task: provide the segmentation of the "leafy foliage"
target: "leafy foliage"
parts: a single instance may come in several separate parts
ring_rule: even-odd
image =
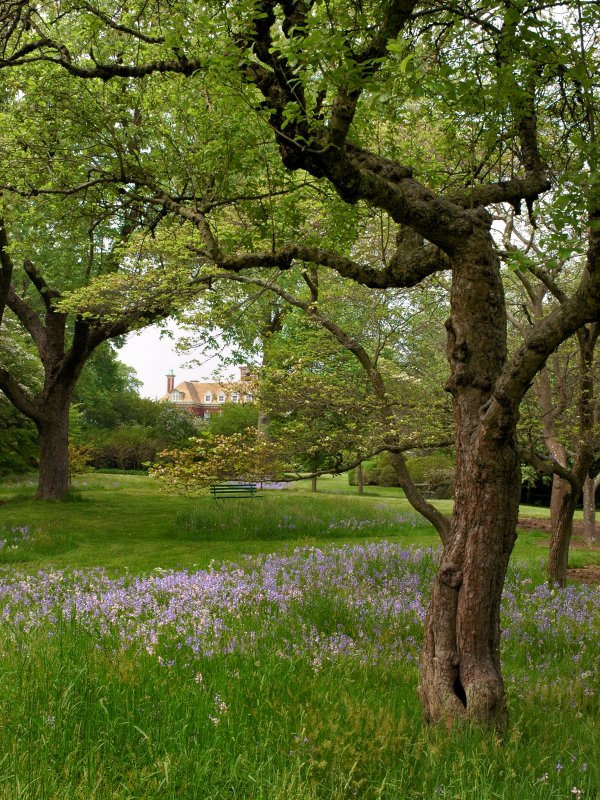
[[[184,494],[193,494],[204,491],[208,486],[218,483],[237,480],[248,481],[264,481],[276,479],[282,475],[285,470],[282,447],[258,434],[256,429],[248,429],[244,432],[227,435],[215,436],[209,434],[193,439],[190,446],[184,450],[169,450],[160,454],[160,460],[151,467],[150,475],[161,481],[166,488]]]

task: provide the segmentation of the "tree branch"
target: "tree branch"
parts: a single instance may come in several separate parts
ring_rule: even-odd
[[[38,313],[22,298],[15,292],[13,287],[11,286],[8,293],[7,305],[14,313],[31,336],[37,348],[40,353],[45,350],[47,340],[46,329]]]
[[[551,476],[556,474],[569,483],[575,491],[579,491],[581,487],[573,473],[554,459],[545,459],[541,456],[531,449],[520,449],[519,454],[522,460],[530,464],[537,472]]]

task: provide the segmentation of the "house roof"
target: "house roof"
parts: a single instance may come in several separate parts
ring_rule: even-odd
[[[228,395],[232,393],[239,392],[238,384],[212,382],[184,381],[175,386],[173,390],[181,393],[184,397],[178,402],[201,404],[205,404],[204,396],[209,392],[214,397],[219,394],[223,394]],[[169,392],[160,399],[164,401],[169,401]]]

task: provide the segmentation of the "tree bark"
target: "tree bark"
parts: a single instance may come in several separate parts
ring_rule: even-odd
[[[66,494],[69,487],[69,466],[68,439],[70,395],[65,402],[55,403],[51,410],[46,409],[44,420],[37,423],[39,433],[40,451],[39,477],[36,498],[44,500],[61,500]]]
[[[360,495],[364,494],[364,479],[362,462],[357,465],[356,469],[357,489],[357,493]]]
[[[551,537],[548,564],[548,582],[552,585],[566,586],[569,547],[572,535],[575,508],[589,475],[595,457],[594,436],[597,414],[597,405],[594,401],[594,355],[599,333],[598,324],[581,327],[577,332],[579,356],[576,441],[574,462],[569,472],[570,480],[555,474],[553,478],[551,505]],[[555,456],[561,465],[566,467],[568,463],[567,452],[564,446],[557,443],[555,447]]]
[[[596,504],[595,497],[599,476],[595,479],[588,475],[584,483],[583,490],[583,506],[584,536],[585,542],[590,545],[595,544],[597,540],[596,525],[595,521],[596,513]]]
[[[573,518],[579,494],[569,482],[555,474],[553,481],[551,504],[551,537],[547,571],[549,584],[564,587],[566,583],[566,576],[568,564],[568,557],[573,525]]]
[[[317,477],[318,476],[315,475],[311,476],[311,492],[317,492]]]
[[[419,692],[426,720],[452,723],[457,719],[465,719],[502,728],[508,719],[499,655],[500,629],[500,602],[508,561],[515,542],[520,490],[520,464],[516,443],[516,414],[510,404],[487,423],[485,414],[493,388],[506,360],[506,316],[500,272],[488,232],[469,243],[454,263],[451,305],[451,318],[447,324],[451,378],[447,389],[452,392],[456,425],[457,468],[454,511],[449,535],[445,542],[426,622],[424,649],[420,672]]]

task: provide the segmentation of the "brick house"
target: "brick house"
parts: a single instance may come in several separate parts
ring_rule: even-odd
[[[181,406],[192,415],[209,419],[211,415],[221,413],[223,404],[227,402],[242,403],[254,401],[251,379],[255,376],[249,374],[249,367],[243,366],[240,368],[240,378],[238,382],[217,382],[185,381],[175,385],[175,375],[173,371],[167,372],[167,392],[160,401],[170,402]]]

